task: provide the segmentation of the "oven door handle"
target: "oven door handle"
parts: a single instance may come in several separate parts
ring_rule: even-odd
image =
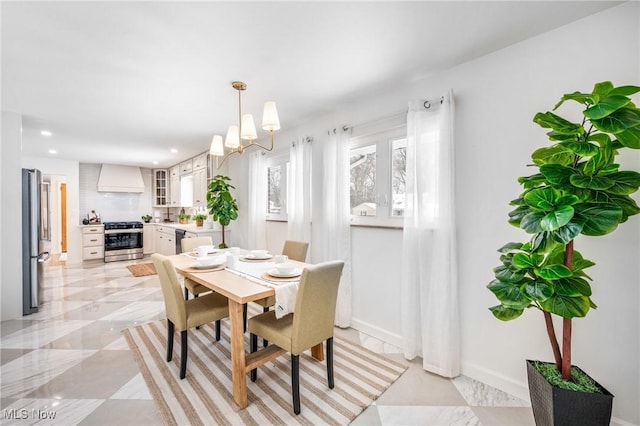
[[[143,231],[144,230],[137,228],[133,228],[135,229],[121,229],[105,230],[105,234],[110,234],[108,235],[117,234],[125,234],[138,233],[142,233]]]

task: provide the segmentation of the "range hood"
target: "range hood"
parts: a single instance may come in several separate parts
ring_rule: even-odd
[[[97,189],[100,192],[116,192],[137,193],[141,193],[145,191],[144,184],[141,172],[138,167],[127,166],[107,164],[103,164],[101,170],[98,182]]]

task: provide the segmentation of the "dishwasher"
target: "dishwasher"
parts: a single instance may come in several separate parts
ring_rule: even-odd
[[[194,238],[198,236],[196,233],[190,232],[180,229],[176,229],[175,233],[176,235],[176,254],[178,254],[182,253],[182,239],[187,238]]]

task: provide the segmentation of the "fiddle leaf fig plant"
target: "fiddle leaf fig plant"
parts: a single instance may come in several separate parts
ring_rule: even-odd
[[[222,241],[219,245],[219,248],[226,248],[225,237],[225,227],[229,225],[231,221],[238,218],[238,208],[236,199],[231,194],[230,189],[235,189],[235,187],[229,184],[230,178],[222,175],[216,175],[211,181],[208,186],[207,195],[207,206],[214,221],[216,221],[222,226]]]
[[[509,214],[508,222],[531,235],[527,242],[510,242],[499,249],[501,266],[494,268],[495,279],[486,286],[501,303],[489,309],[496,318],[505,321],[516,319],[528,308],[539,309],[543,314],[556,365],[564,380],[569,381],[571,368],[571,320],[585,316],[597,306],[592,299],[591,279],[584,270],[595,265],[574,248],[574,241],[579,235],[598,236],[609,234],[630,217],[639,213],[640,209],[630,195],[637,191],[640,185],[640,173],[630,170],[621,170],[616,158],[620,151],[628,149],[640,149],[640,110],[628,97],[640,91],[640,87],[632,86],[615,87],[610,81],[596,83],[591,93],[576,92],[564,95],[554,107],[553,112],[566,102],[576,102],[583,105],[581,122],[575,123],[552,112],[542,112],[535,115],[533,121],[546,130],[551,145],[535,150],[531,156],[536,173],[518,179],[524,190],[511,204],[514,208]],[[556,336],[552,315],[561,316],[563,327],[562,351]]]

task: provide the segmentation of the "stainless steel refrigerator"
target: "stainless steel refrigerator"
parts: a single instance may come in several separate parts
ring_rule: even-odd
[[[45,251],[45,241],[50,240],[49,233],[49,223],[48,204],[49,196],[47,186],[43,185],[41,172],[36,169],[22,169],[22,248],[23,270],[23,315],[27,315],[38,311],[38,307],[42,302],[43,280],[43,265],[49,256],[49,252]]]

